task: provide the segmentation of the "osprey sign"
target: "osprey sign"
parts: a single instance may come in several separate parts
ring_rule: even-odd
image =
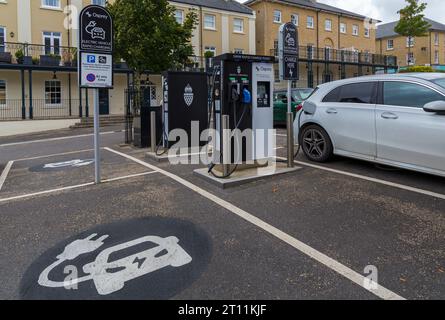
[[[299,80],[299,49],[298,32],[296,26],[292,23],[288,23],[280,26],[279,47],[280,73],[280,78],[283,80]]]
[[[112,53],[113,49],[113,25],[111,16],[107,10],[101,6],[93,5],[92,6],[88,6],[83,9],[80,15],[80,34],[79,47],[81,51],[97,52],[104,53]]]

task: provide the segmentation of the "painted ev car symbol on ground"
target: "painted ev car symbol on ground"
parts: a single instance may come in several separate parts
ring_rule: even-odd
[[[93,280],[97,291],[101,295],[108,295],[121,290],[127,282],[163,268],[170,266],[177,268],[188,264],[192,261],[192,257],[179,245],[179,239],[173,236],[165,238],[154,236],[147,236],[117,245],[100,252],[94,261],[83,266],[83,272],[88,275],[79,278],[60,282],[56,282],[49,279],[51,271],[60,265],[67,261],[75,260],[81,255],[93,252],[97,250],[104,245],[104,241],[110,236],[106,235],[94,240],[97,234],[93,234],[87,238],[75,241],[66,246],[64,252],[56,257],[56,261],[45,269],[40,275],[38,282],[39,286],[54,288],[62,287],[69,288],[82,282]],[[126,257],[115,261],[109,261],[111,255],[123,250],[143,244],[144,243],[150,243],[155,244],[155,247]]]
[[[43,168],[46,169],[56,169],[68,167],[82,167],[90,165],[94,163],[94,159],[87,160],[83,160],[78,159],[74,160],[62,162],[59,162],[55,163],[45,164]]]
[[[39,300],[44,299],[57,300],[163,300],[175,297],[197,280],[207,268],[212,256],[212,239],[206,231],[191,221],[168,217],[159,217],[150,209],[138,214],[146,215],[146,217],[126,220],[118,220],[109,224],[101,224],[73,235],[56,243],[34,259],[23,275],[20,285],[20,298],[26,300]],[[114,204],[107,208],[108,200],[104,200],[102,208],[88,213],[89,206],[74,209],[79,211],[79,215],[96,219],[101,215],[98,211],[104,210],[104,217],[111,215],[118,209]],[[70,213],[61,223],[69,225],[73,217]],[[125,216],[129,212],[120,213],[116,211],[116,216]],[[88,222],[82,221],[76,219],[74,223],[88,224]],[[50,235],[48,236],[57,241],[57,236]],[[107,192],[110,197],[114,197],[114,193]]]

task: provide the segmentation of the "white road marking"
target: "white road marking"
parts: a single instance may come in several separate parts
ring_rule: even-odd
[[[135,162],[150,169],[158,172],[172,179],[197,193],[227,210],[228,210],[245,220],[274,236],[293,247],[299,251],[317,261],[363,288],[378,297],[387,300],[405,300],[404,298],[380,285],[377,290],[370,290],[364,286],[367,278],[344,265],[280,230],[267,223],[247,212],[205,190],[176,175],[128,155],[106,147],[105,149]]]
[[[46,142],[57,141],[72,139],[78,138],[89,137],[93,136],[93,134],[85,134],[81,135],[71,136],[52,138],[36,140],[25,141],[13,143],[4,144],[0,145],[0,147],[5,147],[30,144]],[[125,132],[123,131],[117,131],[119,132],[113,131],[109,131],[111,132],[104,132],[99,134],[103,135],[107,135]]]
[[[39,192],[28,194],[2,199],[0,199],[0,203],[3,203],[15,200],[19,200],[33,197],[48,194],[66,191],[70,190],[77,189],[84,187],[91,186],[95,185],[94,181],[89,183],[82,184],[66,187],[65,187],[49,190]],[[128,175],[126,176],[109,179],[104,180],[101,182],[105,183],[108,183],[116,181],[128,179],[153,174],[158,172],[156,171],[149,171],[151,172],[146,172],[138,174]]]
[[[318,165],[308,163],[299,161],[295,161],[295,163],[301,165],[321,170],[352,177],[359,179],[384,185],[400,189],[416,193],[429,196],[440,199],[445,200],[445,194],[442,194],[422,189],[409,186],[388,181],[370,177],[358,174],[351,173],[335,169],[325,167]],[[284,160],[287,158],[275,157],[280,160]]]
[[[27,158],[17,159],[13,161],[17,162],[26,161],[42,159],[54,157],[59,156],[69,155],[73,154],[91,152],[95,150],[93,149],[83,149],[85,150],[74,151],[62,153],[46,155],[33,157]]]
[[[5,182],[11,168],[14,162],[15,161],[9,161],[5,167],[1,175],[0,176],[0,192]]]
[[[275,136],[286,137],[287,137],[287,134],[275,134]]]

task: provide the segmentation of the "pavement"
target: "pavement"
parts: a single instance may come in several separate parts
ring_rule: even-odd
[[[92,136],[88,131],[62,132],[36,137],[0,139],[0,171],[11,161],[15,161],[0,192],[0,283],[0,299],[245,299],[445,299],[445,293],[445,179],[403,170],[382,169],[366,162],[337,158],[325,165],[310,164],[301,154],[296,160],[303,170],[223,190],[195,176],[192,172],[203,165],[174,165],[150,161],[145,158],[146,151],[123,145],[124,133],[105,128],[101,136],[101,161],[104,184],[93,185]],[[276,144],[284,147],[286,137],[281,129]],[[284,156],[284,149],[278,149],[279,156]]]
[[[77,123],[81,121],[78,119],[61,119],[59,120],[32,120],[24,121],[26,120],[18,121],[2,121],[0,127],[0,137],[4,137],[35,133],[64,129],[68,128]]]

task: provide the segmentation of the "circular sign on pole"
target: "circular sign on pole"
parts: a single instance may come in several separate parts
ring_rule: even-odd
[[[279,46],[280,74],[280,78],[283,80],[299,80],[299,46],[298,31],[296,26],[292,23],[287,23],[280,26],[279,42]]]

